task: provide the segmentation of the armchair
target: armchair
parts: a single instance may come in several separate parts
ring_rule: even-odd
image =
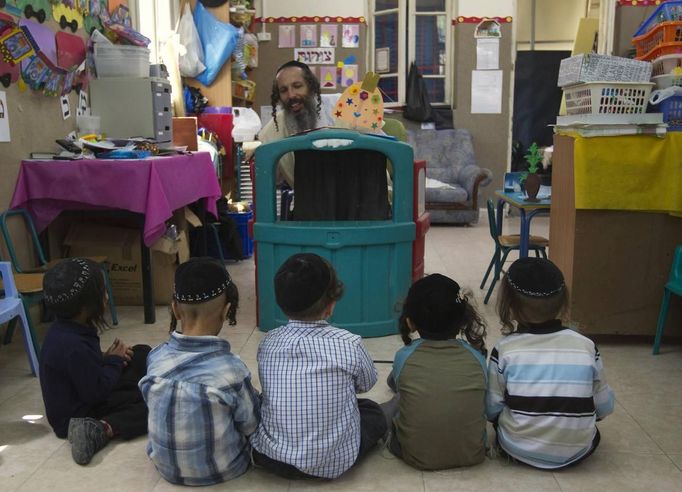
[[[493,178],[490,170],[478,166],[475,159],[471,134],[466,129],[448,129],[446,130],[408,130],[408,141],[413,147],[416,160],[424,159],[426,163],[426,208],[430,213],[431,223],[444,223],[473,224],[478,222],[479,212],[478,208],[479,188],[488,185]]]

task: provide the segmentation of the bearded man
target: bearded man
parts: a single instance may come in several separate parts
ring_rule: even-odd
[[[272,114],[273,118],[266,124],[258,134],[258,138],[261,142],[266,143],[282,139],[295,134],[324,126],[333,126],[334,122],[329,117],[321,116],[321,94],[319,81],[306,64],[296,61],[288,61],[277,70],[271,93]],[[286,153],[279,161],[279,177],[293,187],[294,183],[294,157],[292,153]],[[278,104],[283,108],[277,111]]]

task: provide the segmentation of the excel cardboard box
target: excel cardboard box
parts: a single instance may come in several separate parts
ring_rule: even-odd
[[[108,257],[109,271],[116,305],[143,305],[143,299],[141,254],[139,229],[108,226],[90,222],[78,222],[71,225],[63,242],[69,256],[85,256],[102,255]],[[163,237],[152,246],[152,265],[154,300],[156,304],[170,304],[175,272],[179,255],[185,260],[189,256],[186,231],[180,230],[177,242]]]

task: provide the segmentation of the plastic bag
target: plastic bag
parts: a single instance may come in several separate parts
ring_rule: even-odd
[[[207,69],[195,78],[204,85],[207,86],[211,85],[222,68],[233,52],[238,36],[238,30],[230,24],[221,22],[205,9],[202,3],[198,1],[195,11],[195,22],[202,44],[204,52],[204,63]]]
[[[245,46],[245,50],[244,50],[247,67],[252,68],[258,68],[258,43],[257,36],[252,33],[246,33],[244,38]]]
[[[204,55],[200,37],[196,28],[189,3],[186,2],[183,13],[178,26],[178,32],[180,44],[182,46],[179,58],[179,67],[182,75],[188,77],[195,77],[204,71],[206,68],[203,62]]]
[[[246,72],[246,63],[244,53],[244,29],[240,27],[238,30],[238,35],[237,40],[233,54],[233,62],[231,66],[232,74],[232,79],[240,79],[244,80],[248,78]]]
[[[407,119],[420,122],[429,121],[432,115],[432,111],[424,80],[417,67],[415,62],[412,62],[409,70],[407,83],[406,106],[403,115]]]

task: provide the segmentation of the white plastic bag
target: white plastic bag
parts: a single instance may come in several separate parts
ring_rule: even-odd
[[[195,77],[205,70],[203,49],[197,29],[195,25],[190,6],[188,1],[185,5],[183,14],[179,22],[178,28],[178,32],[180,44],[179,68],[182,75],[188,77]]]

